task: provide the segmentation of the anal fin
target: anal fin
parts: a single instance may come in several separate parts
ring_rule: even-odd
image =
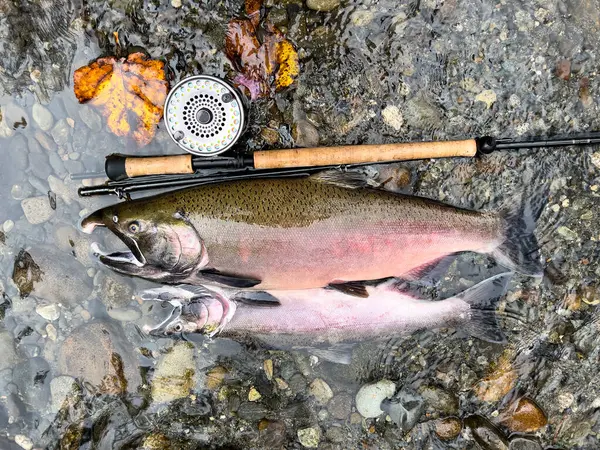
[[[240,291],[233,295],[232,300],[238,302],[244,303],[253,306],[280,306],[280,301],[276,297],[265,291]]]
[[[369,295],[367,291],[364,283],[359,281],[350,281],[352,282],[331,283],[326,287],[337,290],[347,295],[353,296],[361,298],[367,298]]]
[[[408,280],[418,282],[425,285],[431,285],[436,283],[448,270],[450,266],[455,260],[458,253],[454,253],[442,257],[411,270],[402,277]]]
[[[224,285],[232,287],[241,288],[249,288],[261,283],[261,280],[252,278],[234,275],[221,272],[214,269],[207,269],[199,272],[199,277],[214,282]]]

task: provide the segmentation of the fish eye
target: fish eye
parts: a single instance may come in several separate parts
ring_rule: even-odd
[[[138,222],[134,221],[129,224],[128,228],[131,233],[136,233],[140,230],[140,226]]]
[[[180,332],[184,329],[183,328],[182,324],[178,324],[174,327],[174,331],[176,332]]]

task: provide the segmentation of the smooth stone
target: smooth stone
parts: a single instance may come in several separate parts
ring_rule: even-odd
[[[22,136],[19,135],[14,137],[10,142],[10,144],[6,150],[8,155],[8,159],[12,167],[19,170],[26,170],[29,164],[28,159],[29,148],[27,140]]]
[[[510,440],[509,446],[509,450],[542,450],[542,446],[534,440],[522,437],[517,437]]]
[[[32,408],[40,410],[46,407],[48,401],[50,396],[49,387],[50,375],[50,367],[45,359],[39,357],[35,357],[22,362],[15,367],[13,371],[13,379],[18,388],[19,395],[24,402]]]
[[[135,309],[129,308],[110,308],[107,312],[110,317],[116,320],[123,322],[130,322],[139,319],[142,315],[141,311]]]
[[[333,396],[333,392],[327,383],[323,380],[317,377],[309,386],[309,393],[314,396],[318,403],[322,405],[326,405]]]
[[[320,138],[318,129],[307,120],[298,120],[293,126],[292,132],[292,136],[294,140],[295,145],[299,147],[310,148],[314,147],[318,147]]]
[[[460,433],[462,429],[462,421],[457,417],[447,417],[449,418],[440,419],[436,421],[435,426],[435,432],[440,439],[445,440],[451,440],[456,438]]]
[[[43,148],[48,152],[50,153],[54,153],[56,149],[56,145],[52,139],[45,133],[41,131],[37,131],[35,134],[35,138],[39,145]]]
[[[381,380],[379,382],[362,386],[356,395],[356,407],[358,412],[365,418],[376,418],[385,412],[381,409],[381,404],[384,399],[392,397],[394,394],[397,386],[392,381],[386,380]]]
[[[26,450],[30,450],[33,449],[34,444],[32,440],[28,437],[24,435],[18,434],[20,435],[15,435],[15,443],[19,445],[21,447]]]
[[[301,445],[306,448],[318,448],[321,437],[321,432],[320,428],[315,426],[298,430],[297,433],[298,439]]]
[[[85,268],[72,257],[49,246],[36,246],[27,251],[20,252],[15,261],[13,272],[13,280],[19,289],[22,297],[32,294],[41,299],[45,299],[50,303],[60,303],[64,305],[74,305],[79,304],[88,298],[91,292],[91,288]]]
[[[25,216],[29,223],[35,225],[43,223],[50,219],[55,213],[50,204],[47,196],[40,196],[36,197],[27,198],[21,201],[21,206]]]
[[[90,383],[103,393],[114,394],[120,394],[126,392],[135,392],[141,383],[141,378],[135,353],[120,327],[113,323],[105,322],[94,322],[85,324],[76,329],[65,339],[58,352],[58,363],[59,373],[71,376]]]
[[[29,117],[27,113],[22,107],[17,105],[13,103],[9,103],[2,106],[2,120],[5,121],[10,130],[13,131],[16,129],[21,129],[26,128],[30,121]],[[8,137],[12,135],[12,133],[7,136]]]
[[[46,305],[40,305],[35,308],[36,313],[46,320],[51,322],[57,320],[60,316],[60,307],[56,304],[50,304]]]
[[[196,384],[195,376],[196,372],[194,361],[194,349],[190,344],[183,342],[178,342],[172,347],[170,351],[162,356],[157,363],[151,385],[152,397],[155,402],[169,402],[181,398],[187,397]]]
[[[448,392],[441,388],[434,386],[424,386],[419,389],[419,393],[425,400],[428,406],[428,411],[432,412],[436,411],[446,416],[449,415],[457,415],[459,406],[458,399],[454,394]]]
[[[508,450],[508,441],[502,432],[487,419],[479,415],[470,415],[464,419],[464,426],[468,428],[474,440],[482,449],[491,450]]]
[[[9,219],[3,223],[2,228],[4,233],[9,233],[14,227],[14,221],[13,221]]]
[[[62,160],[58,154],[54,152],[49,154],[48,159],[51,167],[55,174],[62,178],[68,174],[66,169]]]
[[[14,367],[19,361],[14,345],[14,340],[11,334],[6,331],[2,331],[4,332],[0,332],[0,353],[2,356],[0,359],[0,371],[5,369]]]
[[[100,299],[108,309],[115,308],[125,308],[132,301],[133,293],[133,288],[129,281],[123,277],[109,272],[102,272],[98,274],[98,293]]]
[[[94,132],[99,132],[102,128],[102,120],[100,116],[90,107],[86,105],[82,105],[79,110],[79,115],[81,119],[86,125],[89,128]]]
[[[35,191],[29,183],[25,183],[23,184],[16,184],[12,186],[11,191],[11,197],[15,200],[22,200],[33,195]]]
[[[310,9],[318,11],[327,12],[332,10],[336,8],[341,4],[341,0],[306,0],[306,6]]]
[[[50,130],[54,124],[54,118],[51,112],[45,107],[38,103],[35,103],[32,108],[32,113],[33,119],[39,127],[41,129],[44,131]]]
[[[73,397],[78,391],[78,386],[74,378],[66,375],[62,375],[52,379],[50,383],[51,401],[50,408],[53,413],[58,412],[65,404],[69,397]]]
[[[64,161],[64,165],[67,171],[71,174],[79,174],[85,172],[85,168],[82,162],[81,161],[68,159],[67,161]]]
[[[64,147],[69,143],[71,135],[71,128],[65,119],[60,119],[55,125],[52,129],[51,134],[56,144],[60,147]]]
[[[73,202],[73,198],[71,196],[71,192],[62,180],[50,174],[47,179],[50,189],[53,192],[58,196],[68,205],[69,205]]]
[[[56,328],[50,323],[48,324],[47,324],[45,329],[46,331],[47,337],[52,341],[56,341],[58,336]]]
[[[330,413],[334,419],[343,420],[349,416],[351,412],[352,400],[352,396],[347,393],[341,393],[334,396],[329,402],[327,408]]]
[[[66,225],[56,229],[54,233],[54,240],[59,249],[71,254],[82,264],[86,267],[92,266],[94,260],[90,248],[93,238],[80,232],[72,226]]]
[[[400,131],[403,125],[404,121],[402,114],[398,107],[393,105],[389,105],[384,108],[382,112],[382,116],[384,123],[396,131]]]
[[[41,179],[46,179],[52,172],[52,167],[49,163],[48,156],[44,152],[40,151],[31,151],[28,156],[29,164],[32,173],[37,177]]]
[[[514,432],[520,432],[525,433],[534,432],[545,426],[548,421],[545,413],[533,400],[527,397],[521,397],[510,405],[503,411],[499,415],[498,420],[502,425]]]

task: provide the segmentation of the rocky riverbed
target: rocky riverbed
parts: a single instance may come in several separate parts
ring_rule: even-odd
[[[118,30],[122,46],[141,48],[167,63],[172,81],[201,72],[228,78],[234,73],[223,51],[226,22],[243,14],[243,2],[112,0],[37,2],[0,2],[0,429],[0,448],[136,448],[151,449],[234,448],[453,448],[512,449],[598,448],[600,393],[598,382],[599,227],[600,149],[594,147],[497,153],[480,159],[429,160],[372,168],[385,189],[435,198],[461,207],[494,209],[513,201],[545,202],[537,230],[547,268],[542,282],[515,276],[498,312],[509,339],[506,345],[487,344],[452,329],[358,343],[350,365],[332,364],[318,355],[299,351],[273,351],[250,342],[150,339],[132,325],[143,313],[132,293],[150,285],[101,270],[89,253],[91,239],[75,227],[80,217],[116,198],[79,198],[71,174],[100,170],[107,153],[179,154],[162,125],[151,143],[142,149],[112,134],[98,111],[77,102],[72,89],[72,72],[99,56],[115,54],[114,32]],[[485,135],[522,138],[542,134],[563,134],[598,130],[600,6],[586,1],[475,2],[464,0],[391,1],[265,0],[266,15],[297,46],[301,67],[294,86],[250,105],[250,127],[243,144],[248,149],[461,138]],[[466,254],[450,267],[440,286],[423,290],[433,300],[447,297],[503,270],[487,257]],[[94,236],[109,247],[117,244],[109,234]]]

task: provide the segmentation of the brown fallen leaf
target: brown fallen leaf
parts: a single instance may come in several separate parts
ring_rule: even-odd
[[[535,432],[547,424],[547,416],[541,408],[535,401],[527,397],[521,397],[514,402],[501,412],[498,418],[498,422],[514,432],[525,432],[523,433]]]
[[[75,94],[80,103],[87,103],[98,108],[106,118],[108,127],[113,133],[119,136],[131,136],[137,142],[140,147],[149,143],[154,137],[157,124],[162,117],[168,86],[163,62],[149,59],[142,53],[134,53],[125,58],[107,57],[98,59],[92,63],[76,70],[74,74],[74,88]]]
[[[234,69],[239,73],[234,79],[234,84],[248,88],[252,100],[268,95],[273,90],[280,90],[291,85],[299,73],[299,62],[297,53],[293,46],[273,24],[267,21],[260,23],[260,16],[261,0],[246,0],[246,13],[249,19],[234,19],[229,22],[225,44],[226,55],[232,63]]]
[[[492,373],[487,377],[479,382],[474,389],[476,395],[480,400],[491,403],[498,401],[506,395],[515,385],[517,378],[517,372],[513,367],[511,361],[512,353],[508,351],[500,357],[496,366]]]

